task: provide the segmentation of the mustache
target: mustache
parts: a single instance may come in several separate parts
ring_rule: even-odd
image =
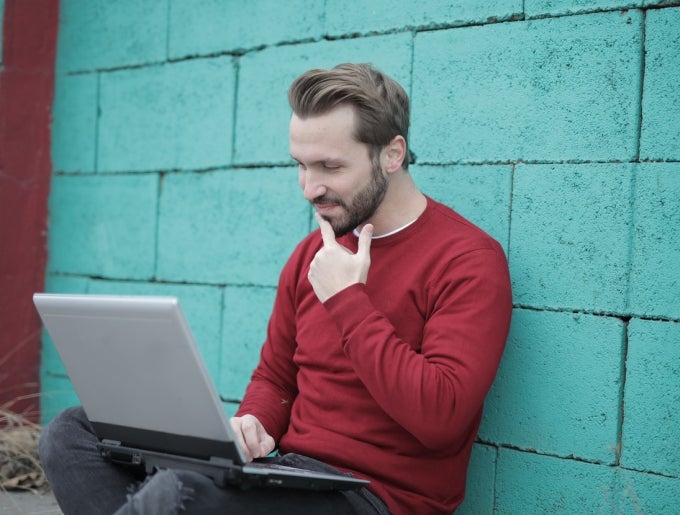
[[[344,201],[340,198],[335,196],[330,196],[324,195],[313,199],[311,203],[314,205],[338,205],[342,207],[347,207]]]

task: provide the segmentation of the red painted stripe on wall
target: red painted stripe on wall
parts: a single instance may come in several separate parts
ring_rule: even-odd
[[[39,414],[40,323],[32,304],[32,292],[44,289],[44,274],[47,256],[47,205],[51,173],[50,136],[59,5],[58,0],[5,0],[2,33],[3,67],[0,71],[0,408],[24,414],[37,422]]]

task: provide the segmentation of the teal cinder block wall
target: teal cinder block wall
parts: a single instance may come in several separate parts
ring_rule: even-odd
[[[411,148],[417,157],[411,171],[423,191],[459,211],[498,239],[510,259],[515,307],[508,347],[488,400],[470,468],[467,497],[459,513],[677,513],[680,499],[680,85],[680,6],[667,1],[581,0],[528,0],[387,2],[348,0],[234,1],[202,0],[61,0],[52,150],[54,173],[50,201],[48,291],[178,295],[229,413],[235,409],[256,362],[276,288],[278,272],[298,241],[313,228],[311,210],[302,197],[288,152],[286,87],[303,70],[351,61],[372,62],[399,80],[412,96]],[[41,371],[43,420],[49,421],[61,408],[78,402],[51,342],[45,337]]]

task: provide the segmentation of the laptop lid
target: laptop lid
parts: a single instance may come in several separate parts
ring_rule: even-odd
[[[198,457],[220,457],[229,459],[238,464],[244,464],[246,460],[232,430],[176,298],[169,297],[53,294],[34,294],[34,302],[59,354],[86,413],[100,439],[116,441],[128,446]]]

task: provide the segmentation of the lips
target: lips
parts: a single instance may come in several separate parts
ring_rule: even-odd
[[[322,214],[327,213],[338,207],[339,207],[339,205],[334,203],[315,203],[314,206],[318,213]]]

